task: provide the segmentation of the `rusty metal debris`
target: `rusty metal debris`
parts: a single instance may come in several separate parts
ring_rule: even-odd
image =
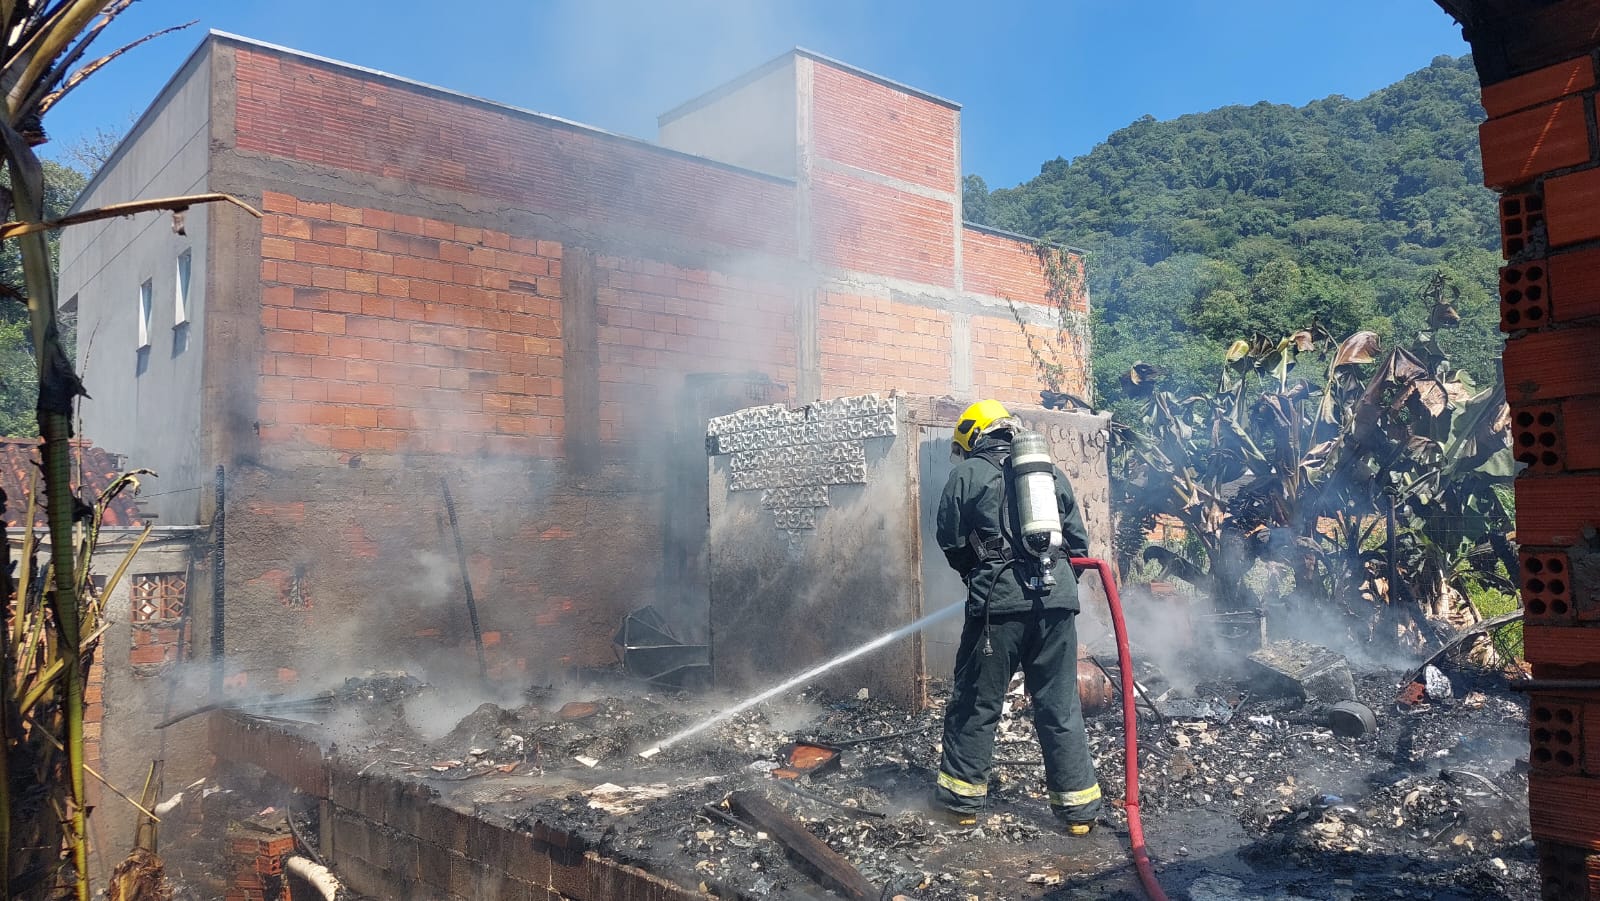
[[[838,747],[812,742],[799,742],[788,745],[779,753],[784,765],[772,770],[772,777],[779,779],[794,780],[803,776],[810,777],[838,770],[841,762],[842,750]]]
[[[487,686],[488,674],[483,637],[470,574],[467,556],[458,522],[457,514],[447,479],[441,478],[440,482],[444,505],[453,537],[463,589],[466,610],[468,614],[476,651],[480,682]]]
[[[595,716],[601,709],[599,704],[592,702],[574,702],[565,703],[557,712],[558,718],[565,721],[570,721],[586,719]]]
[[[1083,712],[1087,715],[1094,715],[1110,709],[1115,697],[1112,680],[1097,661],[1081,657],[1077,662],[1077,688]]]
[[[613,642],[619,650],[624,672],[644,681],[672,688],[687,688],[705,684],[709,681],[710,671],[709,649],[706,645],[685,643],[674,634],[664,617],[653,606],[646,606],[627,615]]]

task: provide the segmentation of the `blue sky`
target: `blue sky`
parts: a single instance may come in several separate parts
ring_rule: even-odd
[[[211,27],[641,137],[654,137],[656,115],[798,45],[963,103],[964,168],[999,188],[1028,180],[1046,160],[1082,155],[1113,131],[1148,113],[1160,119],[1258,100],[1297,104],[1332,94],[1360,97],[1443,55],[1468,52],[1457,25],[1430,0],[1356,0],[1315,4],[1302,0],[975,2],[920,0],[783,2],[750,0],[468,0],[454,4],[398,0],[145,0],[133,6],[101,40],[105,50],[166,25],[198,18],[196,26],[137,48],[85,83],[49,115],[46,123],[58,148],[100,128],[126,129]]]

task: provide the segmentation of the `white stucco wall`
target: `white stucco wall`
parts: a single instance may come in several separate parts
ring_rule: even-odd
[[[197,523],[200,499],[210,477],[201,459],[201,346],[205,332],[206,208],[198,205],[185,214],[185,234],[175,234],[171,213],[148,213],[67,228],[61,235],[60,298],[64,305],[76,297],[78,325],[77,365],[91,398],[82,402],[83,436],[113,452],[127,456],[129,466],[153,468],[160,476],[147,484],[142,506],[166,525]],[[205,191],[209,156],[210,50],[203,47],[169,83],[78,201],[79,210],[132,200],[198,193]],[[190,255],[188,324],[175,326],[178,258],[186,250]],[[148,348],[138,350],[140,286],[148,280],[153,288]]]
[[[796,176],[798,138],[796,133],[797,93],[794,59],[792,54],[772,69],[747,83],[665,114],[659,119],[659,140],[663,146],[742,167],[785,177]]]

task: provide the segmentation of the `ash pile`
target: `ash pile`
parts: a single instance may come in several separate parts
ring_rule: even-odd
[[[1507,690],[1504,675],[1465,664],[1447,674],[1444,663],[1409,672],[1378,669],[1351,672],[1343,658],[1325,648],[1280,641],[1250,656],[1240,679],[1198,683],[1191,699],[1159,694],[1142,703],[1165,714],[1148,718],[1141,747],[1142,797],[1152,842],[1173,871],[1193,875],[1193,897],[1428,898],[1538,898],[1538,874],[1527,820],[1527,701]],[[1120,730],[1092,733],[1101,759],[1118,755]],[[1108,789],[1120,785],[1120,765],[1100,768]],[[1249,872],[1230,873],[1221,861],[1245,863]]]
[[[938,768],[944,691],[935,684],[929,709],[915,712],[861,693],[834,697],[812,688],[752,708],[642,759],[639,753],[727,708],[726,700],[613,676],[523,692],[489,701],[385,676],[351,682],[315,718],[335,753],[375,776],[424,782],[477,815],[641,867],[686,887],[729,898],[904,897],[932,901],[1064,897],[1142,898],[1128,861],[1121,719],[1113,669],[1088,660],[1079,667],[1090,742],[1109,805],[1103,826],[1087,839],[1063,835],[1049,813],[1027,696],[1018,682],[1009,694],[998,730],[989,808],[974,827],[953,828],[930,817],[925,805]],[[1280,641],[1237,672],[1181,681],[1145,663],[1138,670],[1143,820],[1152,856],[1167,891],[1195,898],[1533,898],[1539,885],[1526,817],[1526,704],[1494,674],[1444,664],[1413,674],[1392,670],[1353,671],[1341,656],[1314,646]],[[292,721],[281,707],[257,715]]]
[[[1494,673],[1433,667],[1414,674],[1388,670],[1351,671],[1344,658],[1324,648],[1283,641],[1265,648],[1238,674],[1177,686],[1149,666],[1140,670],[1142,800],[1148,841],[1166,886],[1198,898],[1535,898],[1538,882],[1527,817],[1526,704]],[[989,810],[973,829],[948,828],[927,815],[924,804],[938,768],[943,694],[937,690],[930,710],[914,713],[863,696],[831,697],[811,692],[753,709],[643,761],[628,754],[695,721],[690,696],[614,698],[599,703],[595,716],[542,733],[542,771],[549,779],[588,779],[562,795],[499,807],[524,829],[566,829],[601,852],[725,897],[814,897],[820,887],[851,898],[850,887],[750,804],[754,793],[843,861],[874,891],[925,899],[1032,898],[1067,890],[1093,897],[1140,897],[1128,863],[1121,719],[1114,703],[1101,704],[1087,726],[1103,787],[1113,803],[1103,828],[1086,840],[1061,835],[1050,815],[1026,696],[1018,680],[999,725]],[[1086,686],[1083,695],[1092,705],[1099,690]]]

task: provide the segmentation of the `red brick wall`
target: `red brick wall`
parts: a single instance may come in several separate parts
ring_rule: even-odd
[[[825,264],[857,272],[874,273],[944,287],[954,286],[953,205],[838,173],[820,171],[813,173],[813,222],[817,260]]]
[[[949,314],[939,310],[896,302],[885,298],[870,298],[830,292],[824,294],[819,307],[819,341],[823,394],[828,397],[898,389],[905,392],[941,395],[951,392],[951,335]]]
[[[237,148],[491,199],[495,205],[686,236],[734,248],[787,253],[794,252],[794,190],[789,184],[691,160],[671,152],[401,83],[250,47],[237,48]]]
[[[648,600],[660,557],[660,492],[587,494],[513,468],[491,477],[472,459],[482,452],[512,460],[557,460],[563,456],[562,247],[549,241],[267,192],[262,242],[264,352],[260,364],[258,414],[262,444],[269,449],[340,451],[352,466],[393,467],[377,461],[395,451],[452,455],[450,472],[483,623],[491,678],[517,679],[572,663],[597,664],[611,659],[610,639],[623,612]],[[323,677],[315,645],[352,622],[367,623],[356,636],[338,632],[354,657],[377,659],[396,652],[437,665],[442,656],[472,661],[471,638],[460,634],[450,535],[440,523],[437,480],[419,473],[391,479],[374,470],[331,467],[315,471],[316,492],[306,492],[307,472],[292,481],[263,476],[236,486],[232,529],[241,535],[230,568],[238,580],[239,605],[281,623],[273,653],[242,662],[251,685]],[[683,375],[695,372],[759,372],[786,386],[796,380],[795,293],[779,280],[602,254],[594,258],[601,439],[608,444],[663,438]],[[442,554],[450,564],[441,608],[417,601],[418,556]],[[567,564],[613,551],[616,539],[629,548],[630,565],[601,573]],[[648,488],[661,475],[646,467],[624,475],[626,484]],[[384,598],[381,622],[361,614],[363,598]]]
[[[1581,60],[1576,63],[1564,63],[1485,88],[1482,104],[1492,117],[1479,127],[1486,185],[1501,190],[1553,171],[1589,163],[1592,153],[1584,111],[1592,107],[1595,81],[1592,60]]]
[[[86,676],[83,692],[84,714],[84,755],[86,764],[101,773],[105,773],[103,754],[104,722],[105,718],[104,695],[106,669],[104,647],[96,652]],[[86,780],[89,804],[96,806],[103,802],[104,792],[97,779]]]
[[[1600,428],[1600,397],[1590,359],[1600,335],[1600,280],[1593,275],[1600,251],[1600,154],[1586,122],[1595,102],[1596,60],[1590,55],[1485,87],[1482,101],[1491,118],[1480,129],[1486,185],[1501,190],[1502,245],[1510,262],[1500,273],[1501,325],[1509,335],[1503,361],[1511,410],[1513,451],[1526,466],[1515,481],[1527,658],[1537,678],[1600,676],[1600,615],[1592,601],[1600,587],[1587,565],[1584,532],[1600,523],[1600,456],[1591,449]],[[1540,847],[1545,897],[1600,897],[1584,872],[1595,873],[1600,832],[1592,801],[1600,786],[1594,751],[1597,726],[1594,704],[1581,696],[1539,691],[1530,696],[1530,823]]]
[[[264,198],[262,257],[264,353],[261,363],[259,422],[263,443],[287,442],[351,452],[505,453],[559,456],[562,430],[561,247],[556,243],[381,211],[310,202],[270,191]]]
[[[1014,318],[1002,316],[975,316],[971,318],[973,386],[974,395],[1022,403],[1039,403],[1039,393],[1046,385],[1031,353],[1021,328]],[[1086,373],[1082,360],[1071,350],[1070,343],[1059,343],[1055,330],[1030,326],[1028,331],[1044,361],[1059,361],[1065,370],[1062,390],[1082,395],[1085,389]]]
[[[954,285],[954,194],[957,177],[958,111],[817,60],[812,64],[811,149],[814,161],[839,163],[878,176],[949,194],[953,200],[937,199],[813,164],[811,174],[813,236],[816,258],[825,265],[947,287]]]
[[[1586,526],[1600,523],[1600,460],[1586,450],[1600,407],[1587,357],[1599,336],[1595,316],[1600,313],[1600,280],[1592,275],[1600,249],[1585,244],[1600,237],[1600,217],[1593,196],[1600,183],[1600,147],[1594,146],[1583,120],[1583,109],[1595,101],[1595,61],[1589,57],[1549,67],[1484,89],[1484,105],[1493,117],[1481,127],[1486,184],[1505,190],[1501,213],[1511,262],[1501,271],[1501,327],[1509,333],[1504,359],[1517,453],[1530,468],[1517,480],[1519,538],[1525,546],[1576,544]],[[1540,222],[1547,226],[1544,247],[1534,241]],[[1590,499],[1588,503],[1572,503],[1574,497]]]
[[[699,372],[763,373],[781,384],[792,385],[796,377],[795,298],[793,290],[776,281],[647,261],[604,256],[596,259],[598,337],[600,348],[600,440],[615,441],[645,437],[628,426],[660,422],[664,407],[685,374]]]
[[[1045,303],[1049,293],[1049,285],[1039,256],[1033,245],[1028,242],[989,233],[968,227],[963,229],[963,285],[966,290],[976,293],[1035,303]],[[1072,303],[1072,309],[1087,312],[1088,296],[1080,288]]]
[[[791,389],[798,382],[797,290],[815,280],[797,258],[793,185],[368,74],[238,47],[236,149],[306,165],[322,176],[347,177],[345,197],[383,189],[382,177],[417,186],[406,202],[517,209],[548,218],[560,234],[594,234],[593,283],[601,470],[581,477],[564,467],[567,401],[587,405],[586,359],[564,359],[563,322],[586,326],[562,301],[588,283],[590,252],[565,248],[548,234],[515,233],[388,211],[384,201],[321,203],[310,190],[263,193],[261,353],[255,405],[266,468],[230,473],[232,608],[274,641],[240,653],[236,684],[313,684],[327,666],[442,654],[476,672],[469,635],[462,631],[453,543],[441,513],[437,469],[452,479],[492,672],[507,677],[611,660],[610,639],[623,612],[651,599],[661,556],[664,467],[630,458],[625,445],[676,431],[676,390],[690,372],[759,373]],[[814,143],[822,159],[871,171],[861,178],[822,168],[813,171],[813,245],[822,266],[954,288],[955,203],[924,195],[956,188],[956,112],[820,66]],[[942,394],[952,391],[952,333],[948,311],[841,292],[819,300],[819,362],[827,395],[889,390]],[[1010,320],[974,317],[973,365],[984,387],[1016,384],[1013,396],[1028,400],[1038,388]],[[1037,282],[1038,260],[1002,242],[979,262],[983,285]],[[295,451],[338,452],[342,465],[269,468]],[[751,251],[794,259],[792,274],[754,263]],[[627,566],[573,567],[570,561],[612,559],[625,547]],[[688,264],[659,245],[719,261]],[[395,454],[438,454],[442,459],[412,465]],[[323,645],[341,641],[343,658],[330,661]],[[909,192],[873,178],[918,185]],[[295,171],[273,160],[275,178]]]
[[[813,148],[816,156],[941,191],[953,191],[957,178],[956,140],[959,123],[959,111],[817,61],[813,70]]]

